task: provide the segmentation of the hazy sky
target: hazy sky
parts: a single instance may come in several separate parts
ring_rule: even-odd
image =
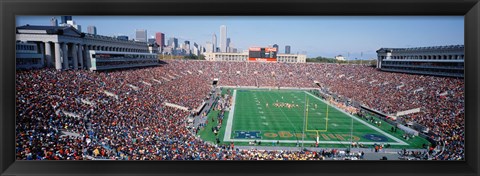
[[[121,35],[126,35],[134,39],[135,29],[146,29],[149,38],[154,36],[157,31],[165,34],[166,38],[165,42],[171,37],[179,38],[179,43],[188,40],[203,45],[208,41],[212,41],[212,34],[217,33],[217,43],[220,44],[220,25],[227,25],[227,35],[235,47],[244,50],[252,46],[265,46],[278,44],[282,54],[286,45],[291,45],[291,53],[306,53],[308,58],[320,56],[331,57],[341,54],[345,56],[349,55],[349,59],[361,58],[365,59],[377,57],[375,51],[382,47],[415,47],[464,44],[464,16],[406,16],[402,17],[394,16],[316,16],[300,17],[264,16],[260,17],[216,16],[184,16],[180,17],[170,16],[73,16],[73,20],[82,27],[82,32],[87,32],[87,27],[93,25],[97,27],[97,34],[106,36]],[[33,25],[50,25],[50,16],[17,16],[17,26],[28,24]],[[60,24],[60,16],[56,16]]]

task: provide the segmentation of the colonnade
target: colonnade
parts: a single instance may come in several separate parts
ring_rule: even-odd
[[[70,42],[43,42],[43,46],[41,43],[40,45],[41,54],[45,54],[46,66],[49,67],[54,67],[58,70],[73,69],[75,70],[80,69],[90,69],[91,65],[90,59],[88,51],[91,50],[112,51],[117,52],[148,52],[148,50],[145,46],[145,49],[140,49],[124,47],[105,46],[99,45],[93,45],[85,44]]]
[[[409,55],[405,56],[391,56],[391,59],[415,59],[432,60],[439,60],[437,59],[444,60],[464,60],[464,55]]]

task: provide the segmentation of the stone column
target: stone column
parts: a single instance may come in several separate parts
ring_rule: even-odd
[[[45,50],[44,50],[45,48],[43,44],[44,43],[37,43],[37,45],[39,48],[40,53],[42,56],[45,56]],[[45,58],[43,57],[42,57],[40,61],[40,64],[34,64],[36,65],[40,65],[40,67],[44,67],[46,66],[45,62]]]
[[[91,66],[91,63],[89,50],[93,50],[92,46],[88,45],[86,45],[84,52],[84,56],[86,59],[85,58],[87,70],[89,70]]]
[[[46,64],[47,67],[51,67],[52,63],[52,57],[51,46],[49,42],[44,42],[45,48],[45,58],[47,63]]]
[[[71,54],[72,52],[73,64],[73,69],[76,70],[78,69],[78,53],[77,44],[72,44],[72,50]]]
[[[60,50],[61,48],[59,43],[57,42],[54,43],[55,55],[55,67],[57,70],[61,70],[62,69],[61,58],[61,54]]]
[[[83,46],[84,45],[78,44],[78,52],[77,50],[78,56],[78,60],[80,65],[80,69],[84,69],[84,65],[83,62],[84,64],[83,49],[84,49]]]
[[[64,70],[68,70],[69,69],[68,60],[68,44],[66,43],[62,43],[63,57],[63,68]]]

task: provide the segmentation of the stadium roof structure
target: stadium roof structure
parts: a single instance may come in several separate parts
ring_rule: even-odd
[[[85,34],[86,33],[83,33],[71,26],[46,26],[28,25],[29,24],[22,26],[16,28],[16,33],[19,34],[39,34],[58,35],[65,35],[84,38]]]
[[[71,26],[48,26],[30,25],[26,25],[17,27],[16,30],[17,34],[21,33],[22,34],[43,34],[56,35],[54,34],[61,35],[68,35],[76,37],[84,38],[84,37],[92,39],[98,39],[111,40],[123,42],[124,40],[119,39],[115,37],[114,37],[84,33],[79,31],[75,28]],[[124,42],[145,43],[145,44],[148,42],[130,41],[126,41]]]
[[[464,49],[464,45],[446,45],[442,46],[433,46],[421,47],[403,48],[381,48],[375,52],[377,52],[377,53],[381,52],[390,51],[390,52],[395,51],[418,51],[435,50],[440,50],[457,49]]]

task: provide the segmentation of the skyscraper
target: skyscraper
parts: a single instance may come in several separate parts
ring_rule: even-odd
[[[276,44],[274,44],[273,47],[276,48],[278,54],[279,50],[279,46]]]
[[[231,43],[231,42],[230,38],[227,38],[226,47],[227,47],[226,50],[227,52],[231,52],[230,48],[231,46],[230,47]]]
[[[191,53],[190,50],[190,41],[186,40],[184,42],[185,46],[184,44],[184,49],[186,52],[186,54],[190,54]]]
[[[52,17],[50,21],[51,21],[51,26],[58,26],[58,20],[54,17]]]
[[[147,42],[150,46],[151,43],[151,45],[156,44],[156,42],[155,38],[151,37],[153,38],[149,38]]]
[[[95,26],[88,26],[87,31],[88,33],[92,34],[97,35],[97,30]]]
[[[72,21],[72,16],[61,16],[61,24],[67,24],[68,21]]]
[[[218,47],[217,42],[217,37],[215,33],[214,32],[212,39],[213,48],[211,49],[213,49],[212,52],[217,52],[217,49],[216,48]]]
[[[167,41],[167,46],[174,48],[173,47],[174,43],[173,45],[174,40],[173,42],[173,37],[170,37]]]
[[[200,48],[198,44],[194,42],[193,47],[193,54],[197,56],[200,54]]]
[[[175,48],[178,48],[179,44],[178,43],[178,38],[173,38]]]
[[[221,25],[220,28],[220,51],[223,52],[227,52],[227,29],[225,25]]]
[[[290,45],[286,45],[285,48],[285,54],[290,54],[291,50],[290,52],[291,48]]]
[[[160,48],[162,48],[162,50],[165,45],[165,34],[160,32],[157,32],[155,36],[156,42],[158,46],[159,44]]]
[[[178,47],[178,39],[173,37],[170,37],[168,40],[168,46],[172,47],[174,49]]]
[[[147,31],[144,29],[137,29],[136,32],[136,38],[135,36],[136,41],[145,42],[147,42]]]
[[[214,46],[212,42],[206,42],[205,49],[207,50],[204,52],[210,52],[208,53],[212,52],[215,52],[214,47],[212,46]]]

